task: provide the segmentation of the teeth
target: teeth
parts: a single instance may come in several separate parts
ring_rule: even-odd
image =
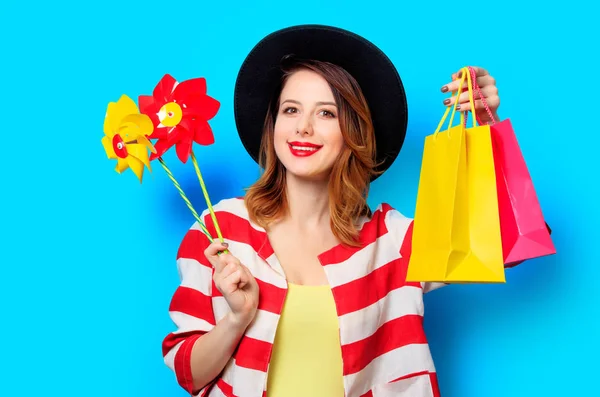
[[[295,150],[312,151],[316,151],[317,149],[318,148],[307,147],[303,147],[293,146],[291,147]]]

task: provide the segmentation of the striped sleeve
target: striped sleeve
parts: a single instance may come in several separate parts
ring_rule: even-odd
[[[204,251],[210,243],[208,239],[202,232],[197,222],[187,231],[180,245],[177,255],[177,267],[180,279],[180,283],[172,296],[169,308],[169,316],[175,325],[176,329],[165,337],[162,344],[162,351],[165,363],[174,372],[179,385],[191,394],[204,395],[205,391],[210,385],[199,391],[193,388],[191,365],[191,353],[193,345],[197,339],[214,328],[215,324],[215,318],[212,302],[212,266],[204,256]]]
[[[409,261],[412,247],[412,239],[414,220],[403,215],[397,210],[390,208],[386,214],[386,225],[389,231],[396,235],[399,240],[399,246],[401,250],[402,257]],[[421,282],[423,293],[427,293],[447,285],[449,284],[438,282]]]

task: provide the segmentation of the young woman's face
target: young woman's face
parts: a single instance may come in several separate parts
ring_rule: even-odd
[[[333,94],[326,80],[317,73],[306,70],[299,70],[289,77],[281,92],[280,98],[279,109],[274,128],[274,145],[276,154],[288,172],[303,179],[326,180],[337,158],[344,146],[344,142],[339,123],[339,114]]]

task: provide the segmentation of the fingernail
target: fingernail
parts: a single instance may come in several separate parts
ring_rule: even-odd
[[[448,90],[449,90],[447,86],[443,86],[441,89],[442,94],[443,93],[448,92]]]
[[[461,78],[462,74],[462,71],[461,71],[457,73],[457,77],[460,78]]]
[[[446,99],[442,102],[446,105],[450,104],[450,99]]]
[[[222,242],[222,245],[227,248],[228,247],[228,243],[224,242]]]
[[[457,111],[460,111],[461,107],[459,104],[456,108]]]

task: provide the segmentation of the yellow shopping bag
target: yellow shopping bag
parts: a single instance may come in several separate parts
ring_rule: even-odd
[[[412,243],[412,250],[406,281],[458,283],[503,283],[505,279],[493,153],[490,126],[476,126],[475,117],[471,128],[466,128],[465,115],[461,112],[460,125],[452,126],[456,109],[453,107],[448,130],[439,132],[452,108],[448,107],[434,134],[426,136],[416,205]],[[475,111],[471,78],[468,68],[462,68],[461,86],[468,80],[471,111]]]

